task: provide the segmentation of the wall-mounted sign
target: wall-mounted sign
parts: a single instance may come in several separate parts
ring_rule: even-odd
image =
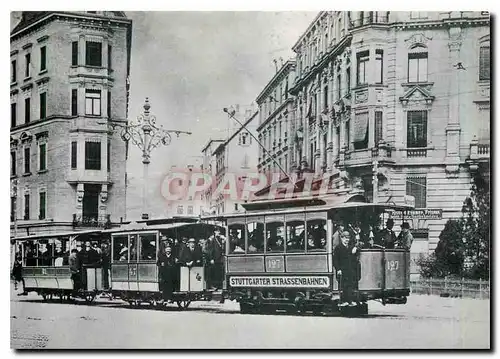
[[[390,213],[390,218],[402,220],[404,216],[404,220],[416,219],[433,220],[437,220],[442,219],[442,209],[415,209],[417,210],[398,211],[394,211]]]

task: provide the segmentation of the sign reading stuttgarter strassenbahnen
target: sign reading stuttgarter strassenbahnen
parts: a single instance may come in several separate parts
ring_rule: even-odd
[[[422,219],[429,220],[438,219],[442,219],[442,209],[415,209],[417,210],[397,211],[390,211],[391,218],[396,219]]]
[[[231,287],[294,287],[323,288],[328,288],[330,285],[329,277],[325,276],[253,276],[231,276],[229,283]]]

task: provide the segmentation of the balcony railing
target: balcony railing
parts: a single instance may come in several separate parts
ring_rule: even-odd
[[[489,157],[490,155],[490,145],[488,144],[478,144],[478,155],[481,157]]]
[[[427,148],[422,148],[420,149],[407,149],[407,157],[427,157]]]
[[[73,227],[80,227],[103,228],[110,228],[111,226],[110,214],[103,215],[99,216],[95,215],[85,216],[81,215],[73,214]]]

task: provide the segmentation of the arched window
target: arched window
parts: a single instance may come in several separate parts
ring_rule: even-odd
[[[428,55],[427,48],[422,45],[417,45],[410,49],[408,56],[408,82],[412,83],[419,82],[427,82],[428,70]]]

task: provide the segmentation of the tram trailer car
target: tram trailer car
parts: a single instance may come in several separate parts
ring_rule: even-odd
[[[333,262],[332,236],[334,219],[345,218],[362,220],[368,216],[380,216],[385,211],[404,210],[408,207],[388,205],[377,205],[366,203],[345,203],[334,205],[321,201],[312,201],[306,207],[291,209],[267,211],[258,210],[253,213],[237,214],[225,217],[229,238],[226,242],[225,285],[226,297],[239,301],[242,313],[257,313],[281,310],[292,312],[367,314],[369,300],[379,300],[384,304],[405,304],[410,293],[410,253],[403,249],[362,249],[359,254],[359,265],[360,277],[357,288],[354,292],[357,304],[354,308],[340,306],[340,293],[338,280]],[[299,248],[293,245],[293,238],[301,235],[314,241],[314,230],[327,236],[322,246],[308,246],[308,240]],[[285,237],[284,245],[273,248],[272,244],[277,236]],[[264,246],[251,248],[259,235],[264,241]],[[235,243],[240,244],[240,249],[236,249]]]

